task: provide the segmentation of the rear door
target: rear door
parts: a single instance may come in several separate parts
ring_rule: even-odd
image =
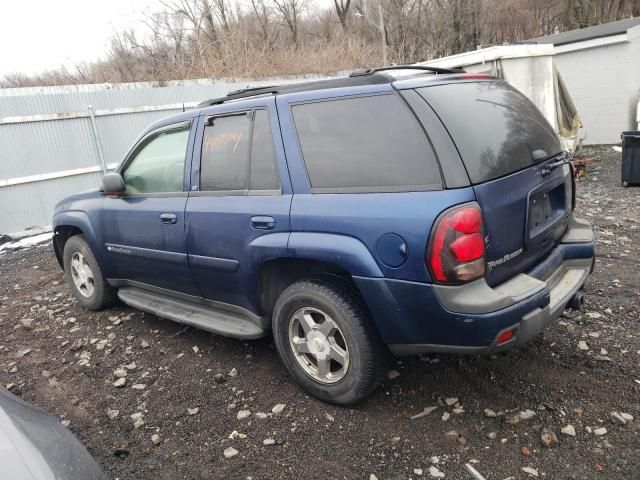
[[[291,187],[288,179],[274,99],[270,97],[243,102],[242,107],[232,103],[212,107],[201,116],[195,142],[191,187],[186,209],[187,241],[188,258],[194,278],[205,298],[217,302],[239,306],[254,312],[258,312],[256,265],[265,259],[261,255],[286,256],[291,198]]]
[[[487,238],[487,283],[495,285],[527,269],[543,257],[558,243],[566,228],[571,210],[571,176],[568,164],[553,168],[553,164],[565,158],[554,130],[535,106],[523,95],[505,82],[491,81],[460,82],[421,88],[417,90],[436,112],[449,132],[459,151],[483,213]]]

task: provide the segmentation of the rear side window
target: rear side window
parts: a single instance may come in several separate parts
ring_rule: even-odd
[[[408,191],[441,188],[441,178],[433,150],[414,116],[397,95],[377,95],[294,105],[292,110],[302,153],[312,187],[316,191]]]
[[[481,183],[525,168],[561,152],[562,148],[553,128],[529,99],[505,82],[489,82],[459,83],[420,88],[418,92],[426,99],[440,117],[458,147],[472,183]]]
[[[200,191],[219,191],[276,190],[280,189],[270,122],[266,110],[257,110],[240,114],[211,118],[205,129],[202,146]]]

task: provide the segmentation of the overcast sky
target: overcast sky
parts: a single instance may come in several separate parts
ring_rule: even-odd
[[[13,72],[32,74],[64,65],[70,68],[83,61],[94,61],[104,56],[108,48],[109,39],[114,33],[130,27],[144,32],[145,28],[141,21],[144,17],[144,13],[162,10],[161,0],[0,0],[0,77]],[[314,5],[332,7],[332,0],[314,0]]]
[[[2,0],[0,8],[0,76],[13,72],[22,72],[30,74],[64,65],[71,67],[80,62],[95,60],[105,54],[110,36],[116,31],[132,26],[142,28],[139,23],[145,9],[160,10],[158,0]]]

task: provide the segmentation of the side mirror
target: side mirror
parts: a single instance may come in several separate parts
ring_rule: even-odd
[[[100,190],[103,194],[108,195],[119,195],[125,193],[125,185],[123,177],[118,173],[109,173],[103,176],[102,183]]]

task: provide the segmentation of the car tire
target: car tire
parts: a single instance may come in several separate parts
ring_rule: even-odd
[[[367,309],[354,286],[340,277],[325,276],[297,281],[285,289],[276,301],[273,313],[273,334],[276,347],[288,371],[303,388],[312,395],[324,401],[340,405],[354,404],[366,397],[382,380],[389,354],[371,321]]]
[[[69,238],[64,247],[63,260],[65,280],[81,305],[90,310],[101,310],[114,304],[117,298],[117,291],[107,283],[103,276],[100,268],[90,247],[82,235],[77,235]]]

